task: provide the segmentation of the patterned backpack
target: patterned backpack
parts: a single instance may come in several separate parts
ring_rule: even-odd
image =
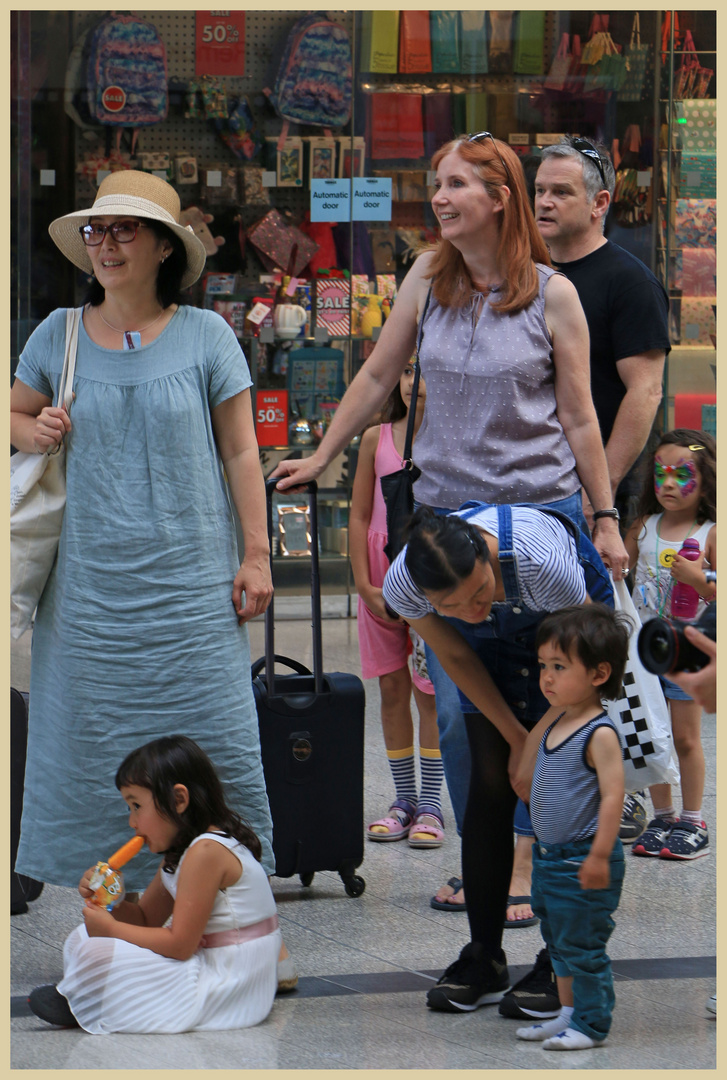
[[[93,30],[88,48],[87,79],[89,114],[94,121],[103,125],[134,128],[155,124],[166,118],[168,106],[167,71],[166,49],[154,25],[131,15],[110,15]]]
[[[285,123],[281,139],[286,138],[289,121],[325,128],[341,127],[349,121],[352,92],[352,64],[349,37],[344,27],[326,18],[324,12],[314,12],[298,20],[290,30],[279,67],[273,91],[266,91],[274,107]]]

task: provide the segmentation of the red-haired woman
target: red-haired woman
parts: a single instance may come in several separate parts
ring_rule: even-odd
[[[535,503],[559,509],[582,525],[581,486],[596,511],[612,508],[612,497],[605,455],[590,391],[588,329],[575,287],[549,265],[548,252],[535,224],[519,159],[506,144],[484,132],[447,142],[434,156],[435,192],[431,202],[441,230],[437,246],[420,254],[404,280],[375,348],[348,389],[326,435],[314,454],[305,460],[281,462],[276,471],[280,491],[317,477],[382,406],[413,354],[420,320],[424,318],[420,363],[427,386],[427,403],[416,446],[416,462],[423,473],[414,490],[417,501],[447,513],[469,500],[496,503]],[[465,820],[469,770],[476,750],[468,744],[456,689],[427,648],[428,672],[435,686],[442,760],[459,832],[464,824],[463,865],[469,917],[475,943],[478,901],[467,884],[467,836],[473,824]],[[490,721],[510,746],[508,772],[513,777],[527,732],[523,695],[510,693],[506,697],[492,683]],[[614,517],[597,517],[592,541],[617,578],[629,561]],[[487,822],[479,822],[479,845],[488,850]],[[512,860],[512,846],[501,857]]]

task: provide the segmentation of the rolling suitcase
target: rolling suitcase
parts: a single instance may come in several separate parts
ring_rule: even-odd
[[[11,770],[10,783],[11,807],[11,915],[27,913],[27,903],[38,898],[43,888],[43,883],[17,873],[14,868],[20,836],[20,828],[22,811],[28,723],[27,708],[28,695],[11,687]]]
[[[310,495],[311,595],[313,647],[313,672],[296,660],[275,654],[273,602],[268,608],[265,621],[265,656],[252,665],[253,688],[257,707],[263,767],[273,823],[273,844],[277,876],[288,877],[298,874],[303,885],[309,885],[316,871],[334,870],[339,873],[349,897],[361,896],[366,883],[355,871],[363,861],[364,842],[363,807],[364,724],[365,695],[362,681],[352,673],[323,673],[316,484],[307,485]],[[275,480],[266,482],[268,529],[272,539],[272,496]],[[293,670],[294,674],[275,674],[275,662]]]

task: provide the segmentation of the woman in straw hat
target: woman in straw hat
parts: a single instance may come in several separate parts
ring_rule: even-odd
[[[67,503],[57,560],[38,607],[32,641],[29,738],[18,871],[45,882],[75,887],[80,871],[128,838],[127,815],[111,784],[118,759],[151,736],[181,732],[200,743],[218,765],[230,801],[262,840],[264,867],[272,874],[271,823],[261,762],[246,622],[266,609],[272,595],[264,488],[253,424],[248,366],[232,331],[219,314],[179,304],[179,292],[197,280],[205,264],[204,246],[192,231],[179,224],[181,202],[173,188],[158,177],[127,170],[105,178],[92,207],[54,220],[49,231],[56,245],[76,265],[93,276],[79,334],[71,415],[54,405],[63,362],[66,312],[56,310],[34,331],[21,356],[11,394],[12,443],[18,450],[43,452],[67,439]],[[140,854],[125,871],[127,888],[137,890],[150,881],[155,865]],[[242,526],[246,554],[240,566],[225,476]]]

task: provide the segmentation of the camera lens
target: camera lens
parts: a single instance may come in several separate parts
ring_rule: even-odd
[[[671,642],[669,637],[662,627],[658,627],[656,631],[652,634],[650,641],[650,653],[652,657],[657,663],[661,664],[669,659]]]
[[[643,624],[638,637],[638,651],[641,662],[648,672],[658,675],[665,675],[674,671],[697,671],[708,663],[709,657],[687,639],[684,633],[685,623],[677,619],[655,618]],[[716,605],[710,605],[703,614],[696,627],[712,640],[716,640]]]
[[[676,637],[674,624],[667,620],[655,618],[644,624],[639,634],[638,641],[638,651],[641,662],[648,672],[661,676],[671,670],[679,650],[679,645]]]

